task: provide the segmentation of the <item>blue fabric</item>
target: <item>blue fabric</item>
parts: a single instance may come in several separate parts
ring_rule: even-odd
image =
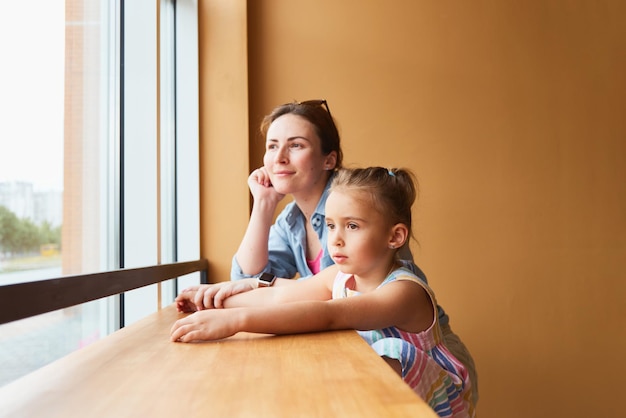
[[[302,279],[313,275],[306,262],[306,230],[305,225],[306,219],[295,202],[291,202],[283,209],[270,229],[268,246],[269,252],[268,262],[263,271],[282,278],[291,278],[299,274]],[[334,176],[331,176],[328,181],[311,219],[311,224],[317,234],[323,249],[323,253],[320,262],[320,270],[334,264],[327,248],[327,229],[325,223],[325,206],[331,182]],[[243,273],[235,257],[233,256],[231,270],[231,280],[237,280],[252,277]]]

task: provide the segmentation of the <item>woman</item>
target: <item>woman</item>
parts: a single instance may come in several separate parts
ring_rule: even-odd
[[[183,291],[176,301],[179,310],[186,312],[205,308],[222,307],[223,300],[229,296],[256,288],[262,285],[282,286],[292,283],[295,276],[305,278],[315,274],[334,263],[327,249],[327,231],[325,219],[325,207],[330,185],[336,170],[342,167],[342,155],[338,130],[325,100],[312,100],[285,104],[277,107],[262,120],[260,130],[266,141],[266,149],[263,161],[264,165],[252,172],[248,179],[248,184],[254,199],[252,212],[246,232],[232,261],[231,281],[212,285],[194,286]],[[449,318],[443,309],[438,305],[439,321],[446,346],[468,369],[473,385],[474,404],[478,400],[477,383],[474,362],[468,350],[449,326]],[[414,264],[408,244],[405,243],[397,256],[419,277],[426,280],[424,273]],[[281,212],[272,224],[274,214],[278,204],[289,193],[294,199]],[[266,280],[263,273],[283,279]]]
[[[290,103],[278,107],[264,119],[261,125],[261,132],[266,139],[266,151],[264,157],[264,166],[252,172],[247,181],[254,199],[250,222],[232,264],[231,280],[254,277],[263,271],[278,277],[291,278],[297,274],[301,277],[307,277],[334,263],[326,250],[326,231],[324,223],[324,207],[330,181],[336,169],[341,167],[342,157],[339,134],[332,118],[324,100]],[[272,226],[272,222],[278,203],[288,194],[292,194],[294,201],[285,207]]]

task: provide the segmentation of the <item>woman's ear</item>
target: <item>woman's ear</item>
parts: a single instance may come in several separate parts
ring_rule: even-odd
[[[394,249],[400,248],[404,245],[407,240],[409,236],[409,231],[406,225],[402,223],[397,223],[392,228],[391,235],[388,244],[389,248]]]
[[[337,162],[337,152],[335,151],[331,151],[326,157],[325,155],[324,168],[326,170],[331,170],[335,169]]]

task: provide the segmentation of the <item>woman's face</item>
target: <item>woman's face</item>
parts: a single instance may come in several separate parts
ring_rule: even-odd
[[[322,155],[321,142],[315,131],[314,125],[304,118],[293,114],[285,114],[276,119],[270,126],[267,132],[264,160],[264,165],[277,192],[284,194],[290,194],[305,193],[321,183],[325,184],[327,177],[323,174],[333,169],[335,164],[334,152],[327,156]]]

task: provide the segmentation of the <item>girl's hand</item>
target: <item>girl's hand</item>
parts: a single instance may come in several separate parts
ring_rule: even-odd
[[[171,341],[176,342],[185,342],[200,341],[219,340],[233,335],[238,331],[235,325],[237,322],[233,310],[206,310],[194,313],[175,322],[171,329]]]
[[[261,167],[251,172],[248,181],[248,185],[251,193],[255,201],[268,201],[275,205],[283,199],[286,196],[277,192],[272,185],[270,177],[265,167]]]

